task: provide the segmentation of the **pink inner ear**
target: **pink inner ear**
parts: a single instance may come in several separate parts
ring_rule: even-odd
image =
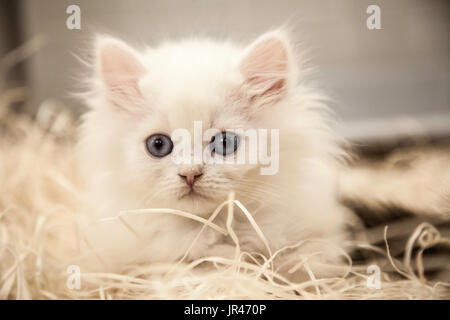
[[[256,43],[241,63],[241,70],[253,98],[271,95],[279,95],[286,86],[288,71],[288,54],[285,44],[279,39],[275,37],[271,37]]]
[[[100,57],[101,61],[101,72],[103,80],[107,88],[116,98],[125,99],[135,99],[141,96],[138,85],[139,78],[143,75],[144,69],[138,59],[131,51],[124,48],[120,45],[115,43],[108,43],[101,48],[101,53]]]

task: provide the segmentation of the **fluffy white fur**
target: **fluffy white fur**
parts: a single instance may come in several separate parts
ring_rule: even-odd
[[[335,136],[330,130],[324,115],[322,96],[302,82],[303,71],[299,68],[294,50],[285,32],[279,30],[263,35],[245,49],[230,43],[196,39],[165,43],[158,47],[137,51],[121,41],[107,37],[98,37],[94,73],[91,90],[86,99],[90,110],[84,115],[80,140],[81,162],[90,192],[87,201],[93,220],[85,230],[88,241],[102,261],[113,267],[122,267],[131,262],[173,262],[183,257],[204,224],[169,214],[123,215],[124,219],[136,234],[116,219],[104,220],[118,215],[125,210],[151,208],[168,208],[182,210],[206,218],[234,191],[237,198],[249,209],[270,245],[272,251],[305,239],[318,238],[338,244],[343,234],[343,211],[337,202],[336,181],[337,158],[342,155]],[[145,147],[145,138],[155,133],[171,134],[177,127],[192,130],[195,119],[203,121],[203,129],[254,128],[280,129],[280,169],[276,175],[260,175],[259,165],[202,165],[203,176],[195,183],[195,190],[200,196],[184,196],[188,185],[177,175],[184,166],[174,164],[169,157],[157,159],[150,156]],[[211,228],[206,228],[189,252],[188,259],[210,255],[229,256],[234,252],[234,245],[229,239]],[[236,217],[233,226],[243,250],[267,253],[266,249],[244,215]],[[302,246],[302,252],[315,253],[317,246]],[[225,215],[220,214],[214,223],[224,225]]]

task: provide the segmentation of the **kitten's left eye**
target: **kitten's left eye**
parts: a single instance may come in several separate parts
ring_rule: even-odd
[[[152,155],[156,157],[161,158],[171,153],[173,148],[173,144],[172,140],[168,136],[161,134],[152,134],[146,141],[146,145],[147,149],[150,153]]]
[[[210,148],[213,153],[219,154],[224,156],[232,154],[236,151],[239,145],[240,139],[238,135],[230,131],[226,131],[218,134],[211,139]]]

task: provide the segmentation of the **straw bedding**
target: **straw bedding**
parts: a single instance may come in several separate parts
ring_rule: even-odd
[[[20,99],[23,92],[17,89],[6,92],[1,98],[0,134],[0,299],[258,299],[445,299],[450,297],[448,278],[440,272],[441,278],[427,279],[427,263],[423,264],[426,251],[432,247],[437,247],[448,253],[449,240],[433,225],[420,221],[413,225],[402,244],[402,250],[392,254],[389,247],[391,230],[379,223],[376,241],[367,233],[363,237],[348,243],[348,248],[358,249],[359,256],[342,253],[344,263],[340,267],[339,275],[328,278],[319,278],[314,275],[314,270],[307,268],[307,258],[290,254],[293,269],[306,268],[308,277],[299,282],[277,270],[276,260],[237,250],[237,257],[231,260],[214,257],[207,257],[198,261],[167,265],[130,265],[118,273],[91,271],[80,267],[81,276],[78,289],[70,266],[77,266],[81,256],[89,250],[77,222],[84,215],[80,205],[83,194],[83,187],[77,176],[77,169],[74,151],[76,120],[71,116],[42,106],[34,119],[7,111],[6,104],[15,99]],[[343,189],[349,194],[366,182],[360,178],[362,167],[346,173]],[[381,268],[381,285],[378,290],[366,285],[371,274],[367,272],[367,266],[374,263]],[[228,215],[242,214],[242,209],[233,204],[228,204]],[[432,268],[442,270],[448,269],[448,260],[438,260]],[[229,229],[226,233],[235,240],[235,234]],[[371,206],[368,200],[363,202],[369,210]],[[438,219],[439,224],[446,219]],[[379,246],[370,244],[378,242]]]

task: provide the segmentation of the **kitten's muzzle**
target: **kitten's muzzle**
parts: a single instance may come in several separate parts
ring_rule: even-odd
[[[199,178],[203,175],[203,173],[199,171],[189,171],[187,172],[177,174],[183,179],[184,179],[188,186],[192,188],[195,182]]]

